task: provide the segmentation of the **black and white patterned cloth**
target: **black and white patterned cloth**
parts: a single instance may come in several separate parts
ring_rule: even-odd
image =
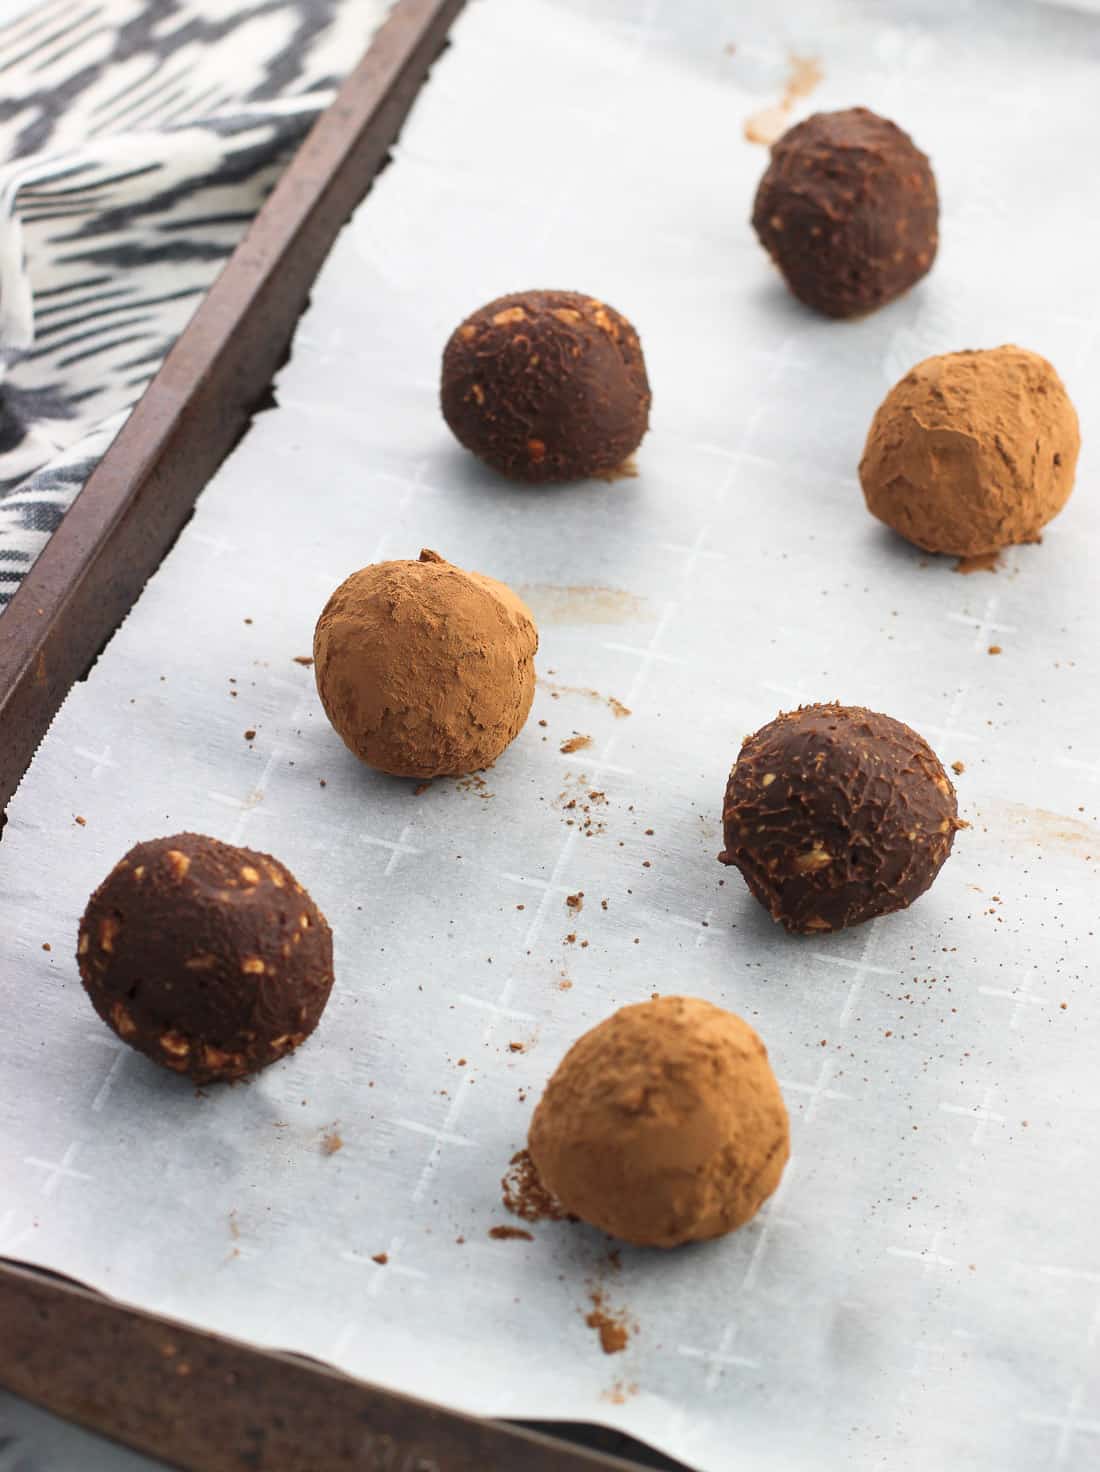
[[[334,88],[359,59],[387,8],[386,0],[43,0],[0,28],[0,539],[1,611],[115,435]]]

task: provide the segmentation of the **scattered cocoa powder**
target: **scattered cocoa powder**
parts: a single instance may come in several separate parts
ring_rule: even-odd
[[[313,656],[295,656],[292,661],[306,668],[312,667],[314,663]]]
[[[964,773],[966,769],[964,762],[958,760],[951,763],[951,769],[956,775],[960,775]]]
[[[321,1153],[327,1156],[331,1156],[343,1148],[344,1143],[340,1134],[335,1131],[330,1131],[323,1136],[320,1147]]]
[[[583,907],[584,891],[566,896],[566,905],[575,912],[579,912]]]
[[[988,647],[988,655],[998,655],[1002,653],[1002,646],[995,644],[993,644]]]
[[[372,1255],[372,1261],[381,1266],[387,1265],[389,1261],[387,1252],[381,1252],[376,1254]]]
[[[576,734],[560,745],[561,754],[572,754],[591,745],[592,739],[591,735]]]
[[[629,717],[632,713],[631,709],[611,695],[608,699],[608,703],[613,713],[616,718],[622,718]]]
[[[501,1178],[502,1204],[512,1214],[527,1222],[575,1220],[543,1186],[528,1151],[523,1149],[512,1157],[507,1173]]]
[[[250,742],[256,739],[257,731],[251,728],[246,730],[243,734],[244,739]]]
[[[46,952],[50,952],[52,948],[50,943],[46,942],[47,943],[42,943],[42,950]]]

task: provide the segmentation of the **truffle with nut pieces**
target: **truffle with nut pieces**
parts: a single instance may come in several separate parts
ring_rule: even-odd
[[[200,1083],[233,1079],[255,1072],[291,1052],[315,1029],[333,985],[332,937],[324,916],[287,868],[272,856],[190,832],[136,844],[116,865],[92,895],[78,929],[78,962],[81,978],[96,1011],[123,1041],[164,1067]]]
[[[631,323],[607,303],[580,293],[542,290],[517,293],[494,300],[470,315],[451,335],[442,358],[441,402],[444,418],[460,443],[503,476],[530,483],[565,482],[616,472],[636,449],[647,432],[651,395],[639,337]]]
[[[955,789],[932,749],[918,733],[893,718],[862,708],[829,703],[806,706],[778,716],[745,741],[727,783],[723,813],[725,846],[720,861],[738,868],[752,893],[789,932],[812,933],[835,931],[908,906],[929,888],[949,854],[959,823]]]

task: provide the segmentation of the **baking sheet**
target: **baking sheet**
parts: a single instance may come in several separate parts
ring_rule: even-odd
[[[1094,968],[1100,755],[1095,726],[1098,307],[1092,155],[1100,20],[1028,4],[752,7],[499,0],[470,6],[385,172],[331,254],[278,385],[279,410],[260,415],[90,678],[71,694],[11,808],[0,856],[7,922],[0,937],[0,1250],[191,1322],[322,1357],[365,1377],[481,1413],[608,1421],[701,1468],[1090,1469],[1100,1453],[1100,1101]],[[546,1077],[578,1032],[652,991],[698,994],[746,1015],[766,1039],[792,1113],[793,1158],[778,1196],[734,1238],[670,1254],[622,1250],[582,1226],[540,1224],[531,1243],[488,1238],[504,1214],[498,1184]],[[186,827],[274,851],[295,870],[335,925],[338,985],[318,1033],[296,1056],[251,1082],[201,1095],[118,1045],[85,1003],[72,953],[87,893],[136,839]],[[822,940],[785,937],[717,862],[722,784],[741,738],[783,707],[833,696],[885,710],[924,731],[958,778],[966,830],[933,890],[909,912]],[[530,724],[483,782],[436,782],[426,793],[359,768],[325,723],[303,657],[327,592],[355,566],[427,547],[519,587],[541,619],[540,686]],[[966,577],[894,540],[865,514],[854,472],[869,418],[888,385],[922,355],[1012,339],[1052,358],[1079,406],[1085,444],[1075,496],[1039,546],[1011,551],[997,573]],[[787,298],[745,224],[765,153],[742,139],[744,119],[781,96],[790,52],[820,57],[826,79],[799,111],[863,102],[899,119],[933,157],[943,196],[942,252],[933,275],[904,301],[857,324],[818,321]],[[498,482],[452,444],[435,406],[438,353],[464,312],[502,291],[544,284],[590,290],[632,316],[643,338],[656,400],[637,478],[533,492]],[[606,1357],[585,1320],[594,1287],[634,1326],[625,1353]]]

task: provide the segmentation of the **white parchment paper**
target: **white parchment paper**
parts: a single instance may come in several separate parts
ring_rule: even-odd
[[[492,1],[472,4],[416,109],[395,158],[331,254],[278,385],[278,410],[261,415],[89,679],[70,696],[12,806],[0,853],[6,919],[0,938],[0,1252],[60,1269],[122,1298],[259,1342],[316,1354],[363,1376],[482,1413],[606,1420],[704,1469],[1090,1469],[1100,1457],[1100,1130],[1095,972],[1100,744],[1096,728],[1100,280],[1096,268],[1099,19],[1025,4],[752,6]],[[792,1112],[793,1160],[776,1199],[733,1239],[673,1254],[625,1251],[617,1272],[598,1233],[545,1223],[532,1243],[495,1241],[501,1172],[523,1140],[536,1093],[572,1038],[619,1006],[656,991],[699,994],[748,1016],[767,1041]],[[134,840],[189,827],[278,853],[334,922],[339,983],[317,1035],[295,1057],[242,1087],[195,1092],[118,1045],[85,1002],[72,953],[87,893]],[[837,697],[892,713],[925,733],[958,777],[966,830],[933,890],[910,911],[833,938],[787,938],[716,861],[723,780],[744,734],[797,701]],[[481,786],[439,781],[423,794],[357,766],[325,723],[306,667],[315,615],[352,568],[425,546],[522,589],[541,620],[540,689],[529,725]],[[1085,444],[1075,497],[1038,546],[1009,552],[998,572],[965,577],[893,539],[866,515],[854,473],[869,418],[889,384],[927,353],[1015,340],[1052,358],[1080,407]],[[780,96],[790,50],[820,57],[826,80],[801,110],[864,103],[898,119],[933,157],[943,196],[942,253],[931,277],[903,301],[857,324],[817,320],[788,299],[745,223],[765,153],[742,139],[745,116]],[[453,445],[436,409],[438,355],[452,326],[485,298],[530,286],[576,287],[607,298],[640,328],[656,397],[637,479],[532,492],[497,481]],[[637,1325],[625,1354],[607,1358],[584,1320],[593,1283]]]

